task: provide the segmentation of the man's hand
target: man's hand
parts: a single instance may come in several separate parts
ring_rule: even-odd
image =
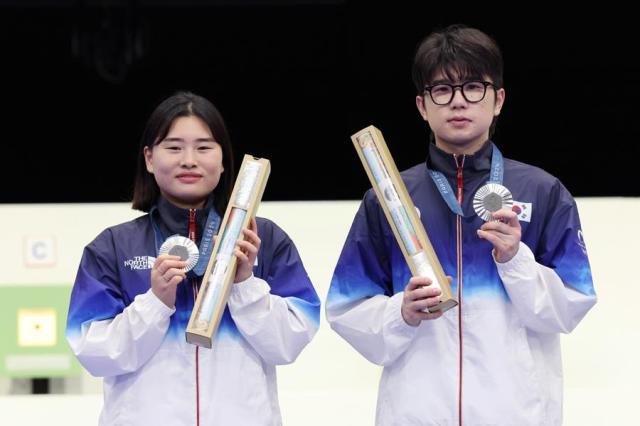
[[[402,316],[405,322],[411,326],[418,326],[422,320],[430,320],[438,318],[443,315],[441,310],[434,313],[428,313],[425,308],[429,308],[438,305],[440,301],[441,290],[435,286],[431,286],[433,280],[423,277],[412,277],[405,288],[403,298],[401,309]],[[450,277],[447,278],[451,281]]]
[[[501,209],[492,214],[494,221],[485,222],[477,232],[477,235],[481,238],[486,240],[492,244],[494,248],[494,254],[495,260],[499,263],[505,263],[512,259],[517,253],[521,239],[521,227],[517,215],[513,211],[506,209]]]

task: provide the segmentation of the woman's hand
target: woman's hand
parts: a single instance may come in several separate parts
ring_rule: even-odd
[[[250,220],[248,229],[243,229],[244,240],[238,240],[234,253],[237,259],[237,265],[234,283],[242,282],[250,277],[253,272],[253,267],[260,247],[261,241],[257,233],[257,223],[256,223],[255,217]]]
[[[151,271],[151,287],[154,294],[166,305],[170,308],[175,308],[176,293],[177,285],[183,281],[186,277],[184,270],[186,266],[186,262],[180,260],[180,256],[162,255],[157,258]]]

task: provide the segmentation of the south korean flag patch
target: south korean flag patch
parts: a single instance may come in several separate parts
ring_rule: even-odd
[[[532,203],[520,202],[514,200],[512,205],[511,210],[516,213],[518,218],[520,222],[530,222],[532,214]]]

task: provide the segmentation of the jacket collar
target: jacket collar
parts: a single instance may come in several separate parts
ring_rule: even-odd
[[[430,143],[427,155],[426,164],[429,169],[441,172],[447,177],[456,177],[458,169],[458,163],[463,164],[463,168],[464,176],[470,178],[490,172],[493,147],[493,143],[488,139],[479,150],[472,154],[467,154],[455,156],[454,154],[448,153],[437,147],[434,143]]]
[[[190,211],[193,209],[186,209],[176,206],[162,196],[159,196],[156,205],[157,209],[153,210],[154,219],[159,225],[161,231],[165,239],[172,235],[178,234],[188,238]],[[196,233],[196,241],[199,242],[206,222],[209,210],[213,207],[213,197],[210,197],[203,208],[195,209]]]

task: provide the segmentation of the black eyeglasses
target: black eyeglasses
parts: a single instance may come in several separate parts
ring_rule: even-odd
[[[423,94],[427,91],[435,105],[447,105],[452,101],[455,94],[455,89],[460,88],[463,96],[466,101],[470,103],[476,103],[482,101],[486,94],[486,90],[488,86],[492,86],[495,91],[496,87],[493,83],[486,81],[468,81],[461,84],[455,85],[444,83],[437,84],[432,86],[425,86]]]

